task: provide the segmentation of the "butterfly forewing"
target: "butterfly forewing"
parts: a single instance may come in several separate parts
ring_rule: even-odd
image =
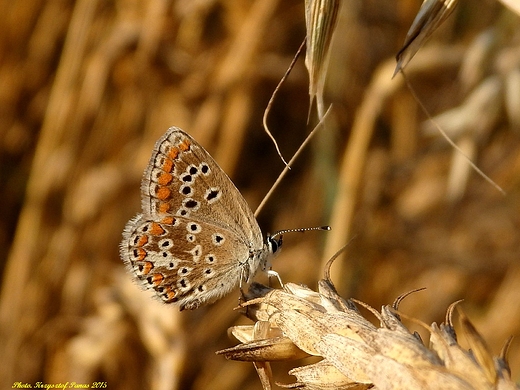
[[[262,246],[262,234],[251,210],[246,201],[223,170],[218,165],[205,149],[200,146],[194,139],[179,128],[172,127],[157,142],[148,167],[145,173],[142,185],[142,208],[145,216],[155,218],[161,215],[173,215],[189,217],[218,225],[235,232],[238,236],[246,238],[255,244]]]

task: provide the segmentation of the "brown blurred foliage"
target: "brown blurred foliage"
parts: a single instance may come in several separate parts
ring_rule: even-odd
[[[155,141],[173,124],[189,132],[213,155],[255,209],[283,167],[260,123],[268,99],[305,35],[303,1],[99,1],[93,0],[3,1],[0,5],[0,228],[2,282],[0,300],[0,388],[11,388],[14,382],[87,383],[106,381],[109,389],[257,389],[261,386],[251,365],[227,361],[213,352],[233,344],[225,333],[230,325],[248,322],[233,311],[239,292],[209,307],[186,313],[161,304],[133,283],[118,256],[118,245],[125,222],[139,211],[139,182]],[[463,307],[496,354],[507,337],[519,333],[520,325],[520,96],[520,42],[519,17],[492,0],[482,0],[479,7],[464,1],[404,70],[431,115],[452,114],[438,119],[476,164],[508,193],[504,196],[468,168],[431,126],[399,75],[391,81],[395,56],[418,9],[418,1],[342,1],[331,55],[325,102],[334,104],[331,118],[258,217],[264,231],[331,223],[333,232],[287,235],[283,252],[273,264],[283,280],[312,285],[322,276],[324,260],[355,235],[341,262],[333,267],[332,277],[344,297],[355,297],[377,307],[416,287],[428,289],[405,300],[401,310],[426,322],[440,321],[449,303],[464,298]],[[308,124],[308,77],[301,58],[275,102],[268,122],[286,158],[295,151],[315,122]],[[509,354],[514,379],[520,378],[520,343],[513,341]],[[282,367],[274,375],[279,381],[292,381]]]

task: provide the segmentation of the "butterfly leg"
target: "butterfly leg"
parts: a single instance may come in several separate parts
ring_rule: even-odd
[[[275,271],[271,269],[267,270],[267,272],[269,280],[269,285],[271,285],[271,278],[274,277],[278,280],[279,283],[282,288],[284,287],[284,285],[279,274]]]
[[[240,294],[238,298],[238,306],[240,306],[247,301],[245,293],[241,287],[240,289]]]
[[[246,302],[246,298],[245,293],[243,289],[242,284],[244,280],[245,276],[245,273],[244,268],[242,268],[240,273],[239,284],[240,295],[238,299],[238,303],[239,307],[242,303]]]

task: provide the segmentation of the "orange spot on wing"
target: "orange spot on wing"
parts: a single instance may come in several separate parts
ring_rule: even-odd
[[[173,179],[173,176],[169,173],[168,173],[165,172],[161,173],[158,179],[158,184],[162,186],[165,186],[171,183]]]
[[[167,299],[167,301],[173,301],[177,295],[175,291],[172,290],[171,286],[166,286],[165,289],[166,290],[165,292]]]
[[[177,158],[180,153],[180,150],[178,148],[174,147],[172,147],[169,152],[167,156],[173,160]]]
[[[157,273],[152,276],[152,284],[156,287],[160,285],[164,279],[164,277],[162,274],[158,273]]]
[[[189,150],[191,144],[189,140],[185,139],[182,143],[181,142],[178,146],[179,149],[184,152],[185,151]]]
[[[161,202],[158,209],[160,213],[166,213],[170,210],[170,206],[169,203],[165,202]]]
[[[172,160],[170,159],[164,159],[164,162],[161,168],[164,172],[171,173],[173,169],[174,164]]]
[[[140,248],[138,248],[136,249],[137,253],[137,257],[136,255],[135,260],[140,261],[144,260],[144,257],[145,259],[147,253],[144,249]]]
[[[152,221],[150,229],[150,233],[155,236],[158,236],[164,234],[165,231],[164,230],[158,223]]]
[[[145,275],[147,275],[154,267],[152,262],[147,261],[145,262],[144,263],[142,273]]]
[[[173,225],[175,222],[175,218],[170,216],[166,217],[161,220],[161,224],[162,223],[170,225]]]
[[[148,237],[145,235],[141,236],[140,236],[138,241],[137,243],[137,247],[141,247],[145,245],[148,241]]]
[[[165,200],[169,198],[171,194],[171,190],[166,187],[159,187],[156,192],[156,194],[157,198],[161,200]]]

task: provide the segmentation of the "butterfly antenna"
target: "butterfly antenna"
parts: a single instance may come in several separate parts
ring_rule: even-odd
[[[275,232],[272,236],[271,234],[271,238],[282,235],[286,233],[299,232],[304,233],[302,232],[319,230],[326,231],[330,231],[332,227],[328,226],[321,226],[319,227],[312,227],[304,228],[290,229],[282,230]]]

